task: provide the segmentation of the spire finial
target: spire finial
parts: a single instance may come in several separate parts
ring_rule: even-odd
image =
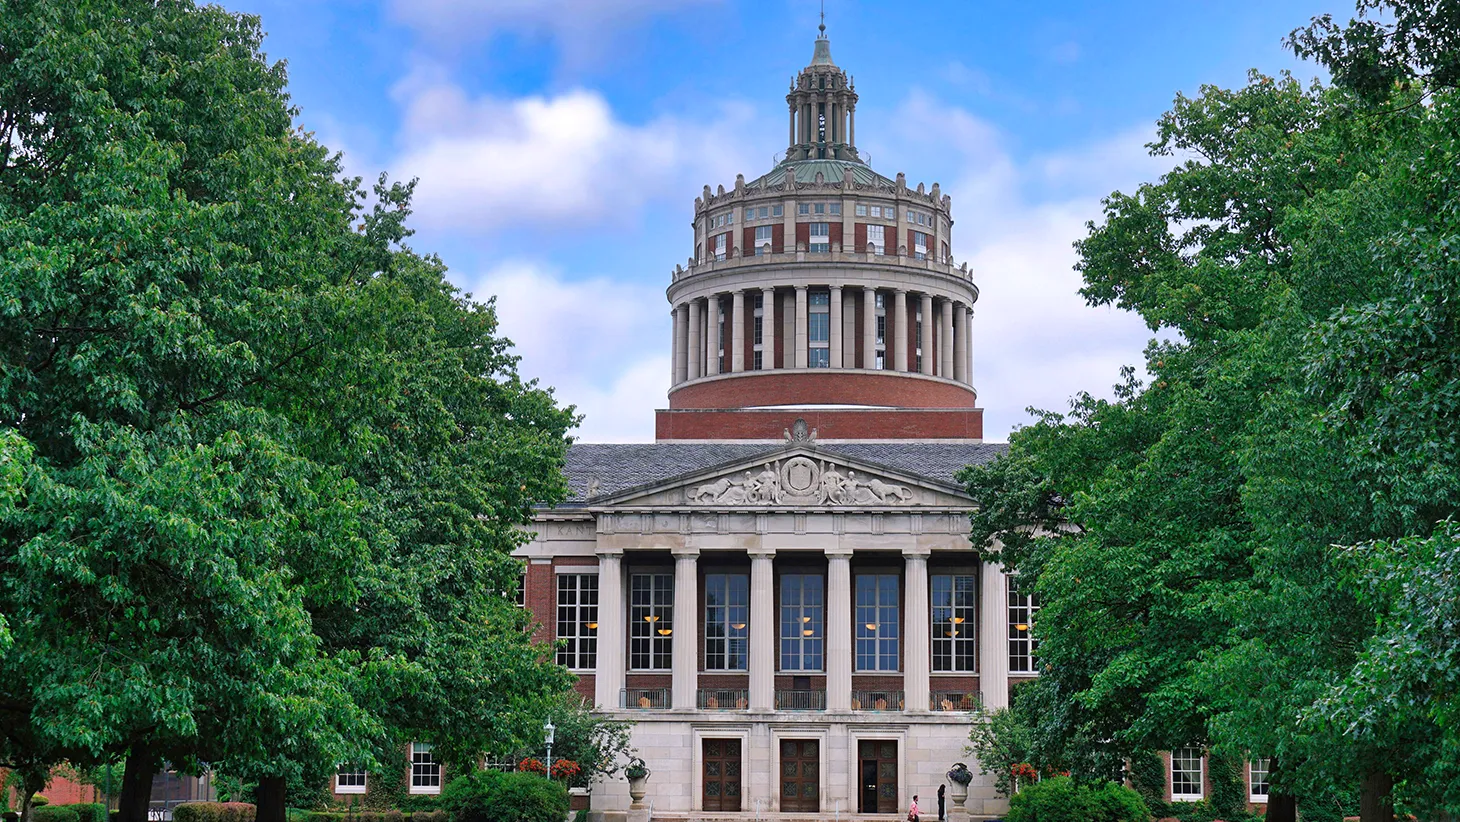
[[[821,0],[820,23],[819,28],[820,36],[824,38],[826,29],[825,22],[825,9],[824,11],[825,0]]]

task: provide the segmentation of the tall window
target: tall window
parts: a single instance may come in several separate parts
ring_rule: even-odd
[[[763,328],[764,324],[764,299],[763,294],[754,295],[753,319],[753,355],[752,370],[763,370],[764,364]]]
[[[339,767],[336,777],[335,794],[364,794],[367,789],[367,774],[363,768],[353,765]]]
[[[830,234],[829,230],[830,224],[825,222],[812,222],[810,226],[808,251],[822,253],[830,252]]]
[[[422,743],[411,743],[411,772],[410,793],[439,793],[441,784],[441,766],[434,758],[431,745]]]
[[[1203,797],[1203,753],[1200,747],[1189,746],[1172,751],[1171,780],[1173,801],[1200,801]]]
[[[724,366],[726,343],[726,333],[725,312],[723,304],[718,299],[714,299],[713,305],[716,318],[717,334],[717,347],[716,352],[717,370],[722,373],[727,370]]]
[[[786,671],[821,671],[823,667],[823,577],[819,574],[783,574],[780,579],[781,590],[780,625],[780,669]]]
[[[755,247],[754,251],[755,255],[761,255],[770,253],[773,240],[773,226],[767,225],[755,227],[754,239]]]
[[[590,574],[562,574],[557,576],[557,637],[563,643],[557,654],[557,663],[573,670],[593,670],[596,666],[596,640],[598,624],[598,576]]]
[[[885,253],[885,227],[881,225],[867,225],[867,250],[874,255],[881,255]]]
[[[860,671],[898,671],[899,629],[899,577],[894,574],[861,574],[856,576],[856,668]]]
[[[808,325],[808,366],[814,368],[829,368],[829,336],[830,322],[829,317],[830,295],[829,291],[810,291],[809,296]]]
[[[886,355],[887,314],[886,299],[885,295],[879,292],[875,294],[875,369],[880,370],[887,370]]]
[[[929,239],[929,234],[917,231],[913,231],[913,236],[914,244],[913,253],[916,259],[922,260],[927,258]]]
[[[932,580],[932,654],[933,670],[939,672],[974,672],[976,668],[976,592],[975,577],[971,575],[933,575]]]
[[[633,574],[631,578],[630,637],[630,667],[637,670],[669,670],[672,666],[673,578],[673,574]]]
[[[726,257],[727,234],[718,234],[714,239],[714,252],[716,261],[724,261]]]
[[[1270,762],[1269,758],[1257,758],[1249,761],[1249,801],[1256,803],[1265,803],[1269,801],[1270,788],[1269,784]]]
[[[924,319],[920,305],[915,311],[915,321],[914,326],[915,342],[914,360],[913,371],[922,371],[923,353],[922,343],[923,337],[923,325]]]
[[[743,574],[706,574],[705,581],[705,670],[738,671],[747,670],[748,614],[749,608],[748,595],[749,585],[748,576]]]
[[[1032,635],[1032,629],[1039,607],[1037,594],[1021,594],[1016,591],[1013,577],[1006,577],[1008,610],[1009,664],[1009,673],[1038,674],[1037,659],[1037,641]]]

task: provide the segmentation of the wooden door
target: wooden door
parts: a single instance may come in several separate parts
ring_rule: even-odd
[[[704,811],[728,811],[737,812],[741,810],[741,798],[742,748],[740,739],[704,739],[703,744],[703,772],[702,805]]]
[[[818,813],[820,790],[819,782],[820,762],[819,740],[781,740],[780,745],[780,812],[803,812]]]
[[[898,813],[897,741],[864,740],[859,743],[859,813]]]

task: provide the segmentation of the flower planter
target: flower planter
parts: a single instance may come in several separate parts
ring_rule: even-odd
[[[955,781],[949,785],[949,794],[955,807],[963,807],[966,801],[968,794],[968,786]]]
[[[648,776],[646,776],[628,779],[629,785],[629,793],[632,801],[631,805],[631,809],[643,809],[643,800],[647,792],[647,784]]]

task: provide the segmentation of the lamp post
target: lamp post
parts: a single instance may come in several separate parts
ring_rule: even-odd
[[[549,778],[551,778],[552,760],[552,748],[554,741],[555,727],[549,718],[544,726],[546,748],[547,752],[547,770]]]

